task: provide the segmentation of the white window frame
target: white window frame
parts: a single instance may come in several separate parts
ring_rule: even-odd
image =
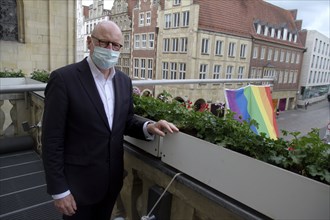
[[[183,28],[184,27],[188,27],[189,25],[189,18],[190,12],[189,11],[185,11],[181,13],[183,14],[182,18],[183,16],[182,23]]]
[[[177,63],[175,62],[170,62],[170,79],[176,80],[174,79],[176,79],[177,69]]]
[[[215,55],[220,56],[224,55],[223,54],[223,46],[224,42],[221,40],[217,40],[216,42],[215,51]]]
[[[246,69],[242,66],[239,66],[238,70],[237,79],[242,79],[244,75],[244,69]]]
[[[166,14],[164,15],[165,17],[164,16],[165,23],[165,29],[171,28],[171,14]]]
[[[273,50],[272,48],[268,48],[267,60],[270,61],[272,60]]]
[[[140,36],[141,35],[138,34],[134,35],[134,48],[140,48]]]
[[[201,50],[201,54],[208,54],[209,43],[209,39],[208,38],[204,38],[202,39]]]
[[[186,73],[186,63],[179,63],[179,79],[185,79]]]
[[[153,59],[148,59],[147,76],[148,79],[152,79],[153,73]]]
[[[240,58],[246,58],[246,53],[247,45],[245,44],[241,44],[240,53]]]
[[[220,79],[221,73],[221,65],[217,64],[215,64],[213,70],[213,79]]]
[[[228,46],[228,57],[235,57],[236,49],[236,43],[234,42],[230,42]]]
[[[261,51],[260,58],[262,60],[266,59],[265,58],[266,47],[261,47]]]
[[[177,38],[173,38],[171,39],[172,41],[172,51],[171,52],[177,53],[179,49],[179,39]]]
[[[154,48],[154,33],[149,33],[148,36],[148,47],[150,48]]]
[[[142,26],[144,26],[144,15],[145,17],[144,12],[140,13],[139,14],[139,24],[140,28]]]
[[[187,53],[188,38],[187,37],[183,37],[181,38],[180,39],[180,52],[183,53]]]
[[[141,69],[140,67],[141,74],[141,78],[144,79],[145,79],[146,75],[146,59],[143,59],[143,57],[140,61]]]
[[[142,34],[141,35],[141,48],[146,48],[147,46],[147,35],[148,34],[144,33]]]
[[[228,65],[226,69],[226,74],[225,78],[227,79],[231,79],[232,78],[233,66],[232,65]]]
[[[151,24],[151,12],[149,11],[147,12],[146,13],[146,26],[150,26]]]
[[[139,70],[140,60],[138,59],[134,59],[134,78],[139,78]]]
[[[170,38],[164,38],[163,41],[163,52],[170,52]]]
[[[180,12],[175,12],[177,13],[173,13],[173,28],[178,28],[180,25]]]
[[[168,79],[168,67],[169,63],[167,62],[163,62],[162,65],[162,79]]]
[[[208,65],[206,64],[200,64],[199,79],[206,79],[207,69]]]
[[[253,48],[253,59],[257,59],[258,58],[258,54],[259,48],[260,47],[256,46]]]

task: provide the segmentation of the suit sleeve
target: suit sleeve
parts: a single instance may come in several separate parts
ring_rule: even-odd
[[[68,102],[67,91],[66,86],[61,76],[58,72],[53,72],[47,85],[45,92],[45,103],[42,127],[42,155],[46,178],[48,193],[52,195],[62,193],[68,190],[68,185],[64,173],[64,142]]]

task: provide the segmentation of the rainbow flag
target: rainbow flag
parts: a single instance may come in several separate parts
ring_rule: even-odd
[[[225,94],[227,106],[231,111],[236,112],[235,118],[238,120],[244,120],[248,121],[252,119],[256,120],[259,123],[258,130],[255,126],[251,126],[251,128],[256,134],[265,133],[269,137],[273,139],[277,139],[279,135],[278,134],[278,129],[276,121],[274,109],[272,103],[272,99],[270,90],[270,86],[258,86],[250,85],[245,87],[237,89],[225,89]],[[241,116],[241,119],[238,117]]]

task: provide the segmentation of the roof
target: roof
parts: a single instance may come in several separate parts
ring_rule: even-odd
[[[199,25],[199,29],[218,32],[251,38],[263,38],[264,40],[275,41],[279,43],[290,44],[302,47],[300,40],[298,43],[288,42],[281,40],[275,40],[274,38],[264,37],[256,33],[254,26],[254,22],[257,22],[261,24],[265,24],[270,27],[279,28],[286,27],[291,33],[298,33],[300,27],[296,23],[295,17],[298,11],[294,10],[287,10],[276,6],[261,0],[207,0],[209,1],[201,0],[195,0],[195,3],[200,5]]]

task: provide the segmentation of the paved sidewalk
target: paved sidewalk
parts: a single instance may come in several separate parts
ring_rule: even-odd
[[[300,131],[302,135],[306,135],[307,133],[311,131],[311,128],[320,128],[320,137],[324,139],[326,132],[328,123],[330,123],[330,102],[325,100],[320,102],[312,104],[307,109],[301,108],[296,109],[298,110],[291,110],[285,111],[280,113],[279,117],[277,119],[278,127],[279,131],[283,130],[290,131]],[[290,139],[293,137],[285,137],[285,139]],[[280,135],[282,138],[282,134],[280,131]]]

